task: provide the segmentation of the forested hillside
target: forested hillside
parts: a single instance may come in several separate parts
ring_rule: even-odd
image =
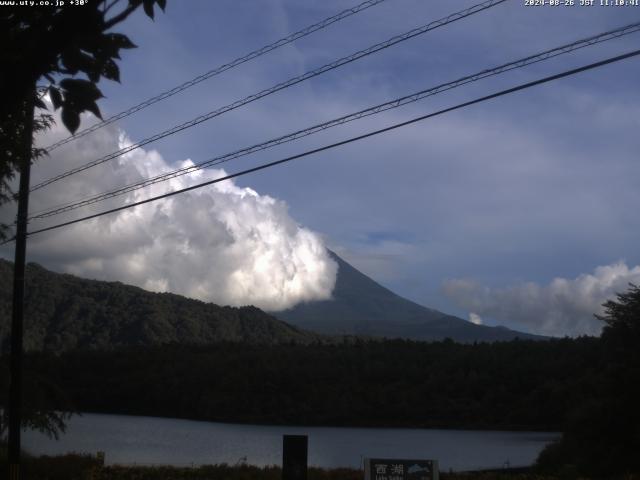
[[[337,284],[331,300],[303,303],[290,310],[271,314],[251,306],[239,308],[224,307],[168,293],[154,293],[118,282],[90,280],[71,275],[52,272],[36,264],[27,264],[25,307],[25,350],[30,351],[44,350],[59,352],[75,349],[109,349],[122,346],[171,344],[209,344],[224,341],[270,344],[295,343],[307,344],[318,340],[335,341],[325,335],[352,335],[432,341],[448,338],[461,342],[488,341],[507,341],[514,338],[539,339],[543,338],[498,327],[479,326],[458,318],[416,304],[394,294],[332,254],[339,265]],[[0,259],[0,351],[6,351],[11,309],[13,263]]]
[[[254,307],[223,307],[167,293],[153,293],[117,282],[94,281],[48,271],[36,264],[28,264],[26,273],[25,322],[25,347],[26,351],[43,350],[58,352],[79,348],[90,349],[109,349],[122,346],[145,345],[158,345],[170,343],[207,344],[223,341],[273,344],[293,342],[307,343],[316,340],[318,336],[289,325]],[[13,264],[0,258],[0,345],[5,352],[10,324]]]
[[[281,345],[277,346],[225,344],[194,347],[175,345],[150,348],[130,348],[109,352],[71,352],[58,356],[36,352],[25,359],[27,375],[56,385],[69,399],[69,405],[80,411],[176,417],[228,422],[311,425],[337,425],[560,430],[567,413],[592,392],[598,377],[594,372],[600,355],[599,340],[592,338],[543,341],[520,341],[490,344],[462,345],[450,341],[430,343],[403,341],[358,341],[348,344]],[[40,398],[37,391],[24,398]]]

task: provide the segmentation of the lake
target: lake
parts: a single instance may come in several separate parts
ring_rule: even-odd
[[[303,434],[309,436],[309,465],[328,468],[339,467],[360,468],[364,457],[439,459],[441,470],[467,470],[502,467],[507,461],[510,466],[530,466],[544,446],[558,437],[557,433],[420,429],[263,426],[216,423],[164,418],[94,414],[84,414],[72,418],[68,423],[68,432],[57,441],[35,432],[24,432],[22,445],[29,453],[53,455],[71,452],[83,452],[95,454],[98,450],[106,452],[106,464],[169,465],[179,466],[224,463],[232,465],[242,461],[257,466],[280,465],[282,458],[282,434]]]

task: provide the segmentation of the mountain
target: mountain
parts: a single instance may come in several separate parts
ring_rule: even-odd
[[[125,346],[177,343],[186,344],[208,344],[225,341],[260,344],[309,343],[332,340],[323,336],[329,334],[412,339],[429,341],[449,338],[461,342],[488,341],[507,341],[515,338],[530,339],[544,338],[499,327],[478,326],[464,320],[417,304],[395,294],[360,272],[336,255],[331,253],[339,268],[332,300],[303,303],[285,312],[266,313],[255,307],[223,307],[168,293],[154,293],[118,282],[107,282],[80,278],[72,275],[55,273],[33,263],[27,265],[26,275],[25,350],[44,350],[58,352],[78,348],[99,350]],[[7,351],[11,309],[13,263],[0,259],[0,351]]]
[[[123,346],[144,345],[158,345],[171,343],[194,344],[209,344],[222,341],[264,344],[301,343],[306,344],[316,341],[320,336],[293,327],[254,307],[223,307],[168,293],[153,293],[117,282],[89,280],[70,275],[51,272],[36,264],[30,263],[26,267],[25,322],[25,350],[60,352],[76,348],[100,350]],[[0,349],[6,352],[10,327],[13,263],[0,259]]]
[[[504,327],[493,327],[474,324],[465,320],[420,305],[401,297],[379,284],[356,269],[334,253],[330,252],[339,267],[335,289],[330,300],[309,302],[298,305],[291,309],[273,314],[288,323],[313,331],[326,334],[349,334],[430,341],[448,338],[461,342],[488,341],[507,341],[515,338],[528,339],[542,339],[547,338],[511,330]]]

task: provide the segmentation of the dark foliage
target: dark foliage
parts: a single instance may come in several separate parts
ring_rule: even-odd
[[[102,77],[119,82],[119,69],[115,61],[120,58],[120,50],[136,47],[127,36],[107,31],[122,22],[142,4],[149,17],[154,18],[153,6],[157,5],[164,10],[167,0],[129,0],[123,3],[116,1],[89,1],[79,9],[62,5],[43,8],[6,7],[0,10],[0,40],[3,46],[0,62],[5,67],[1,78],[2,108],[8,111],[19,111],[21,103],[31,94],[36,83],[42,79],[49,81],[48,91],[55,109],[62,108],[62,117],[66,127],[73,133],[79,125],[79,115],[84,111],[90,111],[100,118],[100,112],[96,102],[102,95],[97,84]],[[119,4],[123,5],[119,12],[111,13]],[[44,104],[38,99],[35,106],[44,108]],[[74,78],[81,73],[87,78]]]
[[[94,457],[86,455],[70,454],[57,457],[32,457],[28,456],[24,459],[22,472],[24,480],[214,480],[281,480],[283,471],[277,466],[260,467],[242,464],[233,466],[223,464],[194,467],[150,466],[104,466]],[[565,473],[558,475],[541,475],[526,469],[512,469],[508,470],[454,473],[441,471],[440,476],[441,480],[565,480],[573,477]],[[307,473],[308,480],[362,480],[363,470],[347,468],[326,469],[310,467]],[[623,477],[610,476],[610,480],[639,480],[639,476],[628,475]],[[0,443],[0,469],[5,467],[7,457],[3,455],[3,447]],[[585,480],[589,478],[579,477]]]
[[[66,420],[72,415],[73,405],[66,393],[59,388],[51,379],[44,377],[37,372],[27,370],[24,375],[23,390],[23,401],[22,405],[23,417],[22,421],[23,427],[33,430],[37,430],[53,438],[57,438],[66,431]],[[9,389],[9,365],[7,361],[0,365],[0,442],[7,432],[9,421],[7,408]]]
[[[94,281],[53,273],[31,263],[27,270],[27,307],[26,344],[31,351],[43,350],[51,354],[34,353],[25,360],[29,376],[46,380],[68,396],[64,402],[49,394],[51,408],[91,411],[180,417],[235,422],[431,427],[560,429],[568,412],[594,389],[595,368],[600,362],[600,342],[594,338],[555,340],[547,342],[518,341],[461,345],[450,341],[429,344],[406,341],[369,342],[352,338],[323,337],[296,329],[252,307],[238,309],[213,305],[170,294],[155,294],[122,284]],[[9,316],[10,262],[0,261],[0,336],[6,337]]]
[[[300,330],[276,319],[254,307],[233,308],[214,305],[172,294],[153,293],[117,282],[94,281],[48,271],[34,264],[28,264],[26,273],[25,320],[25,349],[58,352],[77,348],[106,349],[122,346],[167,344],[172,343],[207,344],[223,341],[258,343],[309,343],[318,339],[318,335]],[[10,320],[13,264],[0,259],[0,345],[7,351]]]
[[[211,346],[170,345],[152,348],[131,348],[108,352],[70,352],[60,355],[33,353],[24,360],[28,368],[60,386],[71,398],[76,408],[81,411],[190,418],[215,421],[278,424],[431,427],[557,430],[572,407],[592,391],[592,366],[598,363],[599,350],[597,338],[543,342],[519,341],[491,344],[462,345],[449,341],[428,344],[408,341],[357,342],[348,344],[280,345],[276,346],[223,343]]]
[[[34,457],[23,452],[22,457],[22,462],[21,478],[25,480],[97,480],[102,471],[101,464],[96,458],[89,455],[73,454],[52,457],[48,456]],[[0,443],[0,471],[7,472],[7,463],[6,446]]]
[[[585,474],[606,477],[632,472],[640,474],[640,288],[632,284],[628,292],[617,294],[617,300],[604,303],[605,315],[597,317],[606,323],[601,338],[601,360],[596,366],[596,380],[593,390],[580,401],[568,417],[562,440],[548,448],[541,454],[539,461],[541,468],[549,470],[566,469]]]
[[[46,153],[41,149],[33,149],[30,132],[41,130],[51,122],[51,116],[41,113],[36,115],[36,124],[31,127],[34,106],[41,111],[47,108],[41,98],[48,92],[54,108],[61,108],[61,118],[68,130],[74,134],[80,124],[80,114],[88,110],[101,119],[97,101],[103,96],[97,85],[101,78],[119,81],[119,69],[116,63],[121,49],[134,48],[134,44],[124,35],[107,31],[123,21],[141,5],[148,16],[154,18],[154,5],[165,8],[166,0],[102,0],[98,1],[90,0],[80,6],[60,5],[34,6],[6,5],[0,8],[0,109],[0,205],[15,199],[10,183],[28,153],[30,162]],[[0,241],[7,236],[9,226],[0,224]]]
[[[499,343],[460,344],[453,342],[372,341],[321,337],[291,327],[254,308],[224,308],[168,294],[154,294],[118,283],[92,281],[51,273],[33,264],[28,269],[28,343],[33,351],[25,360],[26,385],[33,385],[34,411],[72,410],[177,417],[219,421],[284,424],[564,430],[563,440],[546,449],[539,459],[541,469],[571,477],[578,474],[611,477],[639,471],[637,453],[640,449],[640,348],[640,289],[635,286],[606,305],[606,314],[601,318],[606,324],[601,338],[558,339],[542,342],[517,340]],[[0,335],[5,335],[8,321],[11,263],[0,260]],[[0,364],[0,405],[6,397],[6,357]]]
[[[94,281],[49,271],[35,264],[28,264],[27,268],[26,293],[25,349],[30,350],[46,350],[58,352],[80,348],[105,349],[128,345],[154,345],[174,342],[183,343],[208,343],[222,341],[238,341],[258,343],[309,343],[317,340],[332,341],[330,337],[317,335],[291,326],[253,307],[237,309],[208,304],[177,295],[152,293],[116,282]],[[440,340],[451,337],[460,342],[511,340],[520,333],[504,329],[477,326],[463,320],[439,314],[438,319],[428,318],[412,325],[419,328],[420,334],[412,340]],[[365,330],[370,333],[392,338],[405,336],[410,333],[403,319],[402,302],[411,303],[392,294],[338,258],[334,257],[341,263],[334,298],[343,295],[344,283],[348,286],[359,285],[365,301],[382,290],[396,298],[385,308],[388,330]],[[10,312],[12,263],[0,260],[0,354],[6,347]],[[353,317],[348,313],[337,316],[347,328]],[[364,278],[357,281],[346,281],[343,276],[344,271],[353,278],[356,273]],[[413,304],[417,308],[430,313],[427,308]]]

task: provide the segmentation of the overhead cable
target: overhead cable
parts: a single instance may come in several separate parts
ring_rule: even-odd
[[[589,37],[533,55],[492,68],[483,70],[471,75],[399,98],[291,133],[251,146],[218,156],[191,166],[184,167],[109,191],[105,192],[77,201],[46,209],[32,215],[29,219],[41,219],[67,212],[137,190],[209,167],[217,165],[259,151],[296,140],[330,128],[408,104],[475,81],[536,63],[589,46],[640,31],[640,22]]]
[[[486,1],[409,31],[335,61],[295,77],[203,115],[159,133],[107,155],[48,179],[31,187],[32,192],[65,178],[116,158],[143,146],[187,129],[247,104],[304,81],[387,48],[404,41],[493,7],[508,0],[486,0]]]
[[[520,85],[485,96],[403,122],[399,123],[338,142],[281,159],[215,179],[136,202],[62,223],[28,232],[29,235],[45,232],[132,208],[193,190],[275,166],[314,154],[361,140],[393,130],[431,118],[466,107],[529,88],[609,64],[640,55],[640,49],[580,67]]]
[[[45,148],[49,152],[64,144],[73,141],[108,125],[179,93],[208,79],[295,41],[311,34],[341,20],[381,3],[387,0],[367,0],[354,7],[346,9],[332,16],[260,48],[227,63],[219,66],[184,83],[161,93],[110,117],[61,140]]]

